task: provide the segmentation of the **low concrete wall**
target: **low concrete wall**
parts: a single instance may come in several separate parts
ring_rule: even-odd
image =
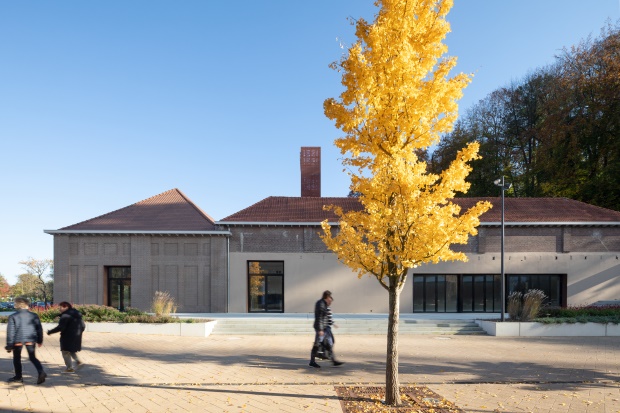
[[[192,323],[167,323],[163,324],[147,323],[86,323],[86,332],[109,333],[138,334],[149,335],[167,335],[197,337],[208,337],[211,333],[217,321],[208,321],[210,322]],[[57,326],[57,323],[42,323],[44,332]],[[0,331],[6,331],[6,323],[0,324]]]
[[[515,337],[513,336],[536,337],[565,337],[588,336],[620,336],[620,325],[612,324],[587,323],[561,324],[548,324],[533,322],[500,322],[484,320],[476,320],[476,323],[490,335],[494,336]]]

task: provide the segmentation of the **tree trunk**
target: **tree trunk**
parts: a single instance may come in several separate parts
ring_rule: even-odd
[[[386,390],[385,403],[390,406],[397,406],[401,404],[400,391],[400,386],[398,372],[398,334],[399,312],[399,298],[401,289],[398,288],[398,278],[390,277],[389,294],[389,313],[388,326],[387,345],[386,368]]]

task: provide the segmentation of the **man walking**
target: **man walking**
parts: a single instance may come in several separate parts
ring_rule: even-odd
[[[39,316],[35,313],[29,311],[29,300],[25,298],[17,297],[14,302],[16,312],[9,316],[7,324],[6,341],[6,345],[5,349],[9,352],[13,351],[13,361],[15,376],[7,380],[10,382],[15,382],[19,383],[23,382],[21,355],[25,346],[30,360],[35,367],[38,373],[37,384],[42,384],[47,376],[40,362],[36,357],[35,352],[35,345],[41,347],[43,340],[43,331]]]
[[[330,306],[333,301],[332,293],[328,290],[324,291],[321,299],[316,302],[315,307],[315,319],[314,324],[315,338],[311,352],[311,356],[309,366],[317,368],[321,367],[316,361],[316,357],[319,350],[319,346],[322,344],[326,352],[329,353],[331,359],[334,366],[339,366],[343,364],[343,362],[337,360],[333,349],[335,341],[332,331],[333,318]]]

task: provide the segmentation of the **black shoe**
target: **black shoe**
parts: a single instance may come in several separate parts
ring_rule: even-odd
[[[38,376],[37,384],[41,384],[44,383],[47,376],[48,375],[44,372],[40,372]]]
[[[320,368],[321,366],[317,363],[313,361],[309,363],[309,366],[316,368]]]
[[[334,360],[333,363],[334,366],[339,366],[345,363],[343,362]]]
[[[16,382],[23,383],[23,381],[22,377],[19,377],[15,376],[13,377],[8,379],[8,382],[11,383]]]

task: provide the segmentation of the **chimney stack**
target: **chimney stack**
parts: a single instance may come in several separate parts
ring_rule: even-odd
[[[301,179],[301,197],[321,197],[321,154],[320,147],[302,147],[300,155]]]

